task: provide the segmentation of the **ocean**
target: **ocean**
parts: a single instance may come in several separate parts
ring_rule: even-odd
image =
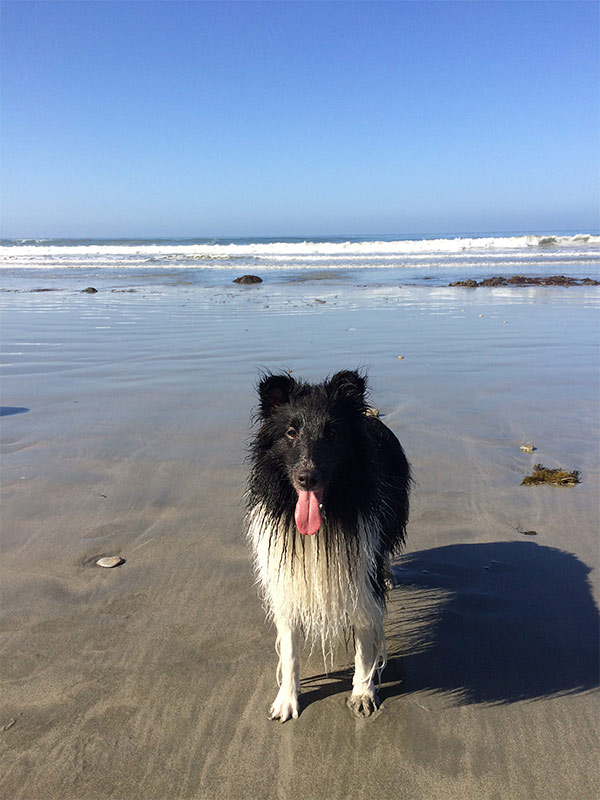
[[[519,274],[538,277],[562,274],[578,278],[600,278],[600,236],[597,232],[562,232],[531,235],[520,233],[410,236],[406,235],[289,238],[53,239],[0,239],[0,288],[6,290],[48,286],[59,281],[61,286],[79,285],[84,281],[120,287],[146,285],[170,285],[174,283],[209,287],[230,283],[234,277],[249,273],[257,275],[272,284],[306,281],[396,286],[411,285],[447,286],[452,281],[470,278],[478,280],[497,275],[509,276]]]

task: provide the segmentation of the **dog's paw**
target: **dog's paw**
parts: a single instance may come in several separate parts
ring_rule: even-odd
[[[269,713],[272,720],[279,719],[282,723],[291,718],[297,719],[299,715],[299,697],[295,694],[283,693],[280,691],[272,705]]]
[[[380,706],[380,702],[377,694],[373,691],[369,691],[363,694],[351,694],[347,700],[347,704],[353,714],[357,718],[363,718],[371,716]]]

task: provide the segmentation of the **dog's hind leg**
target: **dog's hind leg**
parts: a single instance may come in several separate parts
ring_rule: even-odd
[[[280,719],[282,723],[291,718],[297,718],[299,714],[299,695],[300,691],[299,668],[299,630],[286,622],[277,620],[277,639],[276,646],[279,657],[279,662],[277,675],[280,689],[270,709],[271,719]]]
[[[374,673],[383,666],[384,637],[382,620],[376,620],[372,626],[366,627],[355,627],[354,631],[355,643],[355,668],[352,693],[348,700],[348,705],[355,716],[362,717],[370,716],[379,706],[379,699],[376,692],[374,681]]]

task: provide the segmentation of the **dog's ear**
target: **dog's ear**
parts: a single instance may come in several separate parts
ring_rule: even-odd
[[[258,392],[260,400],[260,416],[266,418],[270,416],[276,408],[289,402],[290,394],[292,390],[296,385],[296,381],[288,375],[274,375],[270,374],[263,377],[258,386]]]
[[[366,409],[366,400],[365,396],[367,389],[366,377],[356,371],[344,370],[333,375],[325,384],[326,391],[335,401],[349,404],[358,411],[363,413]]]

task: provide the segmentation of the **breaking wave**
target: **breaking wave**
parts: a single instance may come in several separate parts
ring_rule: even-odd
[[[299,241],[295,240],[239,242],[229,240],[183,243],[177,240],[143,241],[88,241],[35,239],[3,240],[0,244],[0,257],[45,256],[124,256],[216,258],[255,257],[263,259],[326,257],[406,257],[433,254],[450,254],[529,250],[563,248],[580,248],[584,251],[600,246],[600,236],[591,234],[577,234],[568,236],[547,236],[536,235],[421,239],[371,240]]]

